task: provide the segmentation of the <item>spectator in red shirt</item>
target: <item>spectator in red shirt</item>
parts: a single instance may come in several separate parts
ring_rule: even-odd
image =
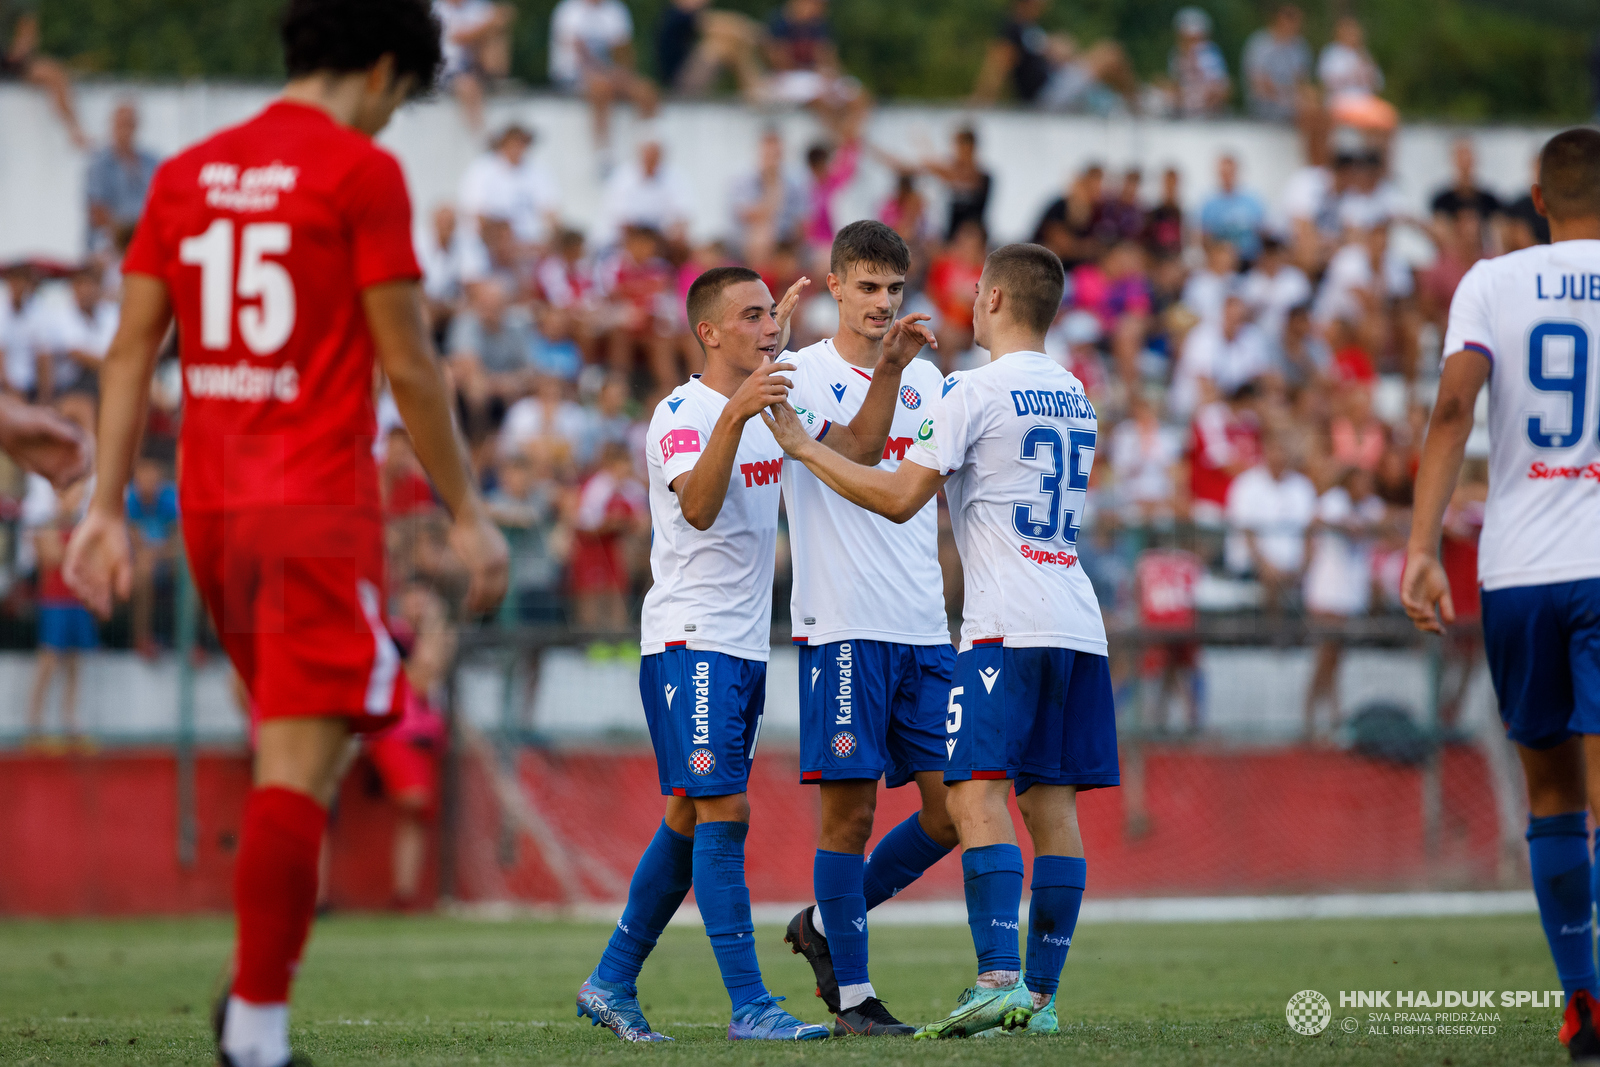
[[[971,348],[973,343],[973,310],[974,298],[987,253],[987,235],[981,223],[970,221],[961,225],[947,250],[933,260],[928,272],[925,293],[939,313],[939,352],[947,362]]]
[[[1198,525],[1219,528],[1225,525],[1228,491],[1235,477],[1256,464],[1260,455],[1260,428],[1255,406],[1259,390],[1255,382],[1245,382],[1224,400],[1213,401],[1198,408],[1192,422],[1189,452],[1193,519]]]
[[[632,586],[628,556],[629,538],[648,522],[648,506],[643,486],[638,481],[631,452],[625,444],[613,442],[602,450],[598,470],[585,481],[578,493],[570,571],[576,628],[590,633],[623,634],[629,629],[628,595]]]
[[[93,650],[99,645],[95,618],[65,583],[61,570],[66,546],[83,504],[87,482],[80,482],[60,493],[54,518],[32,535],[39,564],[39,579],[37,599],[38,643],[34,681],[30,698],[27,729],[31,744],[36,742],[43,729],[45,708],[51,686],[58,671],[62,674],[61,715],[63,730],[72,745],[83,747],[87,743],[78,730],[77,707],[79,653]]]

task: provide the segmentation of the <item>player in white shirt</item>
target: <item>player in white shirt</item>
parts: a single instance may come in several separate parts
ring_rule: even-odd
[[[728,1033],[731,1039],[805,1040],[830,1036],[826,1027],[804,1024],[779,1007],[760,979],[744,871],[744,846],[750,817],[746,789],[763,713],[783,451],[755,413],[788,397],[787,363],[774,363],[806,279],[800,279],[777,307],[757,272],[729,266],[704,273],[689,290],[686,313],[706,356],[706,369],[662,400],[651,419],[646,448],[652,525],[651,565],[654,582],[643,604],[640,687],[666,802],[665,819],[635,872],[626,909],[594,973],[579,988],[578,1010],[630,1042],[660,1040],[639,1009],[635,981],[645,959],[692,884],[734,1010]],[[806,411],[795,417],[811,437],[856,457],[881,455],[902,369],[928,336],[921,326],[902,322],[892,334],[862,410],[849,424],[835,424]]]
[[[966,587],[961,644],[947,706],[948,806],[960,838],[969,921],[978,955],[978,981],[947,1018],[916,1031],[919,1037],[967,1036],[997,1026],[1013,1028],[1040,1016],[1036,1030],[1055,1030],[1054,999],[1086,882],[1075,800],[1078,789],[1120,784],[1104,622],[1093,590],[1078,561],[1076,541],[1096,444],[1097,417],[1078,380],[1043,353],[1044,336],[1059,309],[1066,278],[1056,255],[1037,245],[1008,245],[989,255],[973,309],[976,341],[991,353],[991,363],[943,379],[902,465],[892,472],[856,465],[815,446],[787,404],[763,416],[787,451],[843,497],[900,523],[914,518],[942,486],[948,499]],[[1006,804],[1012,779],[1035,852],[1025,976],[1016,940],[1024,864]]]
[[[1447,355],[1418,473],[1402,600],[1417,627],[1441,634],[1456,616],[1438,554],[1444,513],[1455,486],[1480,389],[1489,385],[1490,486],[1478,556],[1485,649],[1506,733],[1516,745],[1528,783],[1530,868],[1545,932],[1567,999],[1560,1037],[1575,1060],[1600,1057],[1595,1025],[1597,982],[1592,922],[1593,893],[1586,809],[1600,812],[1600,436],[1600,347],[1600,131],[1581,127],[1558,134],[1543,147],[1531,199],[1549,221],[1552,242],[1481,261],[1465,275],[1452,300],[1444,350]]]
[[[845,500],[798,463],[784,467],[783,485],[794,570],[791,616],[794,642],[800,650],[801,782],[819,785],[822,816],[813,879],[818,902],[793,917],[784,939],[812,965],[823,1002],[836,1017],[835,1034],[877,1035],[912,1033],[882,1006],[868,978],[868,911],[909,885],[957,844],[945,804],[944,714],[954,666],[938,554],[938,503],[930,500],[903,526]],[[834,239],[827,285],[839,307],[838,335],[790,355],[793,404],[838,423],[851,420],[877,383],[875,369],[903,298],[910,253],[900,235],[879,221],[861,220],[843,227]],[[936,364],[916,358],[903,370],[888,440],[880,456],[859,457],[889,472],[899,467],[942,382]],[[891,789],[915,782],[921,794],[921,809],[890,831],[866,860],[881,777]]]

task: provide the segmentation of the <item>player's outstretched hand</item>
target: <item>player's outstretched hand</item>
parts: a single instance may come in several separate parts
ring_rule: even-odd
[[[921,323],[930,320],[929,314],[912,313],[894,322],[883,341],[883,353],[879,366],[894,371],[902,370],[914,360],[924,346],[939,348],[932,332]]]
[[[485,512],[476,511],[460,515],[454,522],[449,533],[449,545],[468,571],[469,585],[465,605],[467,612],[474,615],[485,614],[497,608],[506,594],[509,576],[509,551],[505,538]]]
[[[78,426],[48,408],[28,404],[11,397],[0,397],[0,447],[26,469],[47,478],[59,491],[88,473],[93,451],[91,439]]]
[[[781,353],[787,345],[791,333],[790,321],[804,291],[811,283],[809,277],[802,276],[788,289],[775,310],[774,314],[780,333],[777,349]]]
[[[115,600],[126,599],[131,595],[132,555],[127,522],[121,511],[107,511],[91,506],[69,541],[63,565],[63,577],[68,585],[84,604],[104,620],[110,617]]]
[[[760,412],[762,419],[786,453],[796,458],[801,458],[802,453],[814,440],[807,431],[794,408],[785,400]]]
[[[1456,617],[1446,575],[1436,555],[1420,552],[1413,552],[1408,555],[1401,590],[1402,603],[1406,612],[1418,629],[1443,635],[1445,625],[1454,623]]]
[[[727,409],[730,416],[739,420],[741,425],[767,407],[784,402],[788,395],[790,381],[782,376],[780,372],[794,371],[795,365],[788,363],[777,363],[768,358],[758,367],[729,399]]]

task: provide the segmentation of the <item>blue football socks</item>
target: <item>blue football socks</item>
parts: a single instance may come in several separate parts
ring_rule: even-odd
[[[864,858],[859,855],[818,849],[814,861],[814,887],[817,903],[826,931],[836,979],[841,988],[868,983],[868,935],[866,923],[867,905],[863,890]],[[841,1001],[843,1007],[854,1007]]]
[[[997,844],[964,850],[962,860],[968,920],[978,957],[979,975],[992,971],[1020,972],[1021,964],[1018,943],[1018,925],[1024,868],[1020,848],[1014,844]]]
[[[645,959],[654,948],[662,931],[680,906],[691,885],[694,840],[672,830],[663,821],[639,862],[632,879],[626,908],[602,956],[597,972],[601,980],[632,985],[636,980]]]
[[[1026,986],[1031,992],[1048,997],[1056,992],[1080,911],[1086,879],[1086,862],[1083,858],[1051,855],[1035,856],[1031,885],[1032,893],[1029,914],[1025,979]]]
[[[921,826],[918,814],[912,814],[886,834],[867,858],[864,869],[863,884],[866,909],[871,910],[913,883],[928,869],[951,851],[932,839]]]
[[[762,980],[755,950],[749,892],[745,882],[744,847],[749,828],[745,823],[728,821],[697,824],[693,844],[693,883],[698,905],[723,979],[735,1011],[751,1001],[769,995]]]
[[[1597,978],[1592,925],[1592,910],[1594,901],[1586,813],[1581,811],[1530,819],[1527,834],[1532,879],[1543,928],[1564,990],[1569,996],[1581,988],[1595,992]]]

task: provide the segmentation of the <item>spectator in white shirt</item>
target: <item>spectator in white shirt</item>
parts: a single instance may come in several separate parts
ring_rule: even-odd
[[[1336,105],[1344,96],[1374,96],[1384,88],[1384,77],[1366,47],[1363,27],[1357,18],[1345,14],[1335,25],[1334,38],[1321,52],[1318,63],[1318,76],[1332,105]]]
[[[1281,340],[1285,321],[1290,309],[1309,301],[1312,295],[1312,287],[1304,272],[1290,262],[1283,244],[1275,235],[1263,235],[1260,255],[1252,270],[1245,277],[1241,291],[1244,300],[1269,343],[1276,345]]]
[[[28,263],[16,263],[7,267],[3,275],[4,288],[0,292],[0,352],[3,356],[4,386],[6,390],[25,397],[34,395],[39,378],[40,360],[48,360],[47,325],[48,309],[39,298],[37,273]]]
[[[507,411],[499,432],[498,446],[501,457],[523,454],[536,458],[549,457],[560,467],[575,463],[582,467],[592,457],[586,452],[592,441],[590,430],[592,416],[589,411],[567,397],[564,383],[558,378],[546,376],[539,379],[533,394],[516,401]]]
[[[1325,331],[1329,342],[1336,351],[1354,342],[1373,355],[1383,351],[1389,332],[1389,317],[1386,313],[1391,301],[1410,296],[1414,289],[1414,279],[1406,262],[1392,254],[1388,246],[1388,226],[1352,231],[1352,239],[1330,259],[1313,307],[1313,318]]]
[[[476,133],[483,126],[483,101],[487,81],[508,76],[510,69],[510,28],[516,17],[516,9],[512,3],[495,3],[488,0],[434,0],[433,10],[441,25],[441,42],[444,61],[441,84],[456,96],[468,128]]]
[[[423,272],[423,288],[431,324],[437,332],[445,329],[463,295],[464,273],[466,269],[470,237],[465,228],[459,225],[456,210],[447,204],[441,204],[436,208],[428,222],[417,227],[414,241],[419,262]]]
[[[1122,524],[1139,527],[1170,523],[1174,517],[1178,468],[1183,454],[1183,442],[1177,431],[1161,423],[1154,404],[1142,391],[1134,391],[1130,396],[1129,417],[1116,426],[1111,437],[1110,460],[1119,514]]]
[[[1267,434],[1262,441],[1262,462],[1239,475],[1229,488],[1227,512],[1230,529],[1224,555],[1229,570],[1240,576],[1254,576],[1262,585],[1266,610],[1275,615],[1283,610],[1287,594],[1299,585],[1305,567],[1306,534],[1315,514],[1317,494],[1310,480],[1291,468],[1285,443],[1275,434]]]
[[[1244,384],[1272,372],[1271,356],[1266,337],[1250,319],[1249,309],[1238,292],[1231,292],[1225,297],[1221,321],[1200,323],[1187,335],[1169,394],[1169,408],[1176,417],[1186,420],[1199,404],[1205,391],[1203,383],[1209,382],[1220,395],[1228,395]]]
[[[1204,267],[1190,275],[1184,285],[1180,298],[1182,303],[1203,322],[1214,323],[1220,319],[1225,296],[1237,285],[1240,260],[1238,247],[1226,239],[1210,238],[1204,244],[1205,262]]]
[[[1310,561],[1304,579],[1304,602],[1313,622],[1330,628],[1369,611],[1372,599],[1374,542],[1384,523],[1387,509],[1375,492],[1372,474],[1354,466],[1346,470],[1338,482],[1317,500],[1315,518],[1308,534]],[[1340,720],[1338,672],[1342,646],[1338,640],[1318,641],[1316,662],[1305,699],[1305,729],[1308,740],[1316,735],[1316,712],[1322,704],[1328,707],[1329,732],[1336,728]]]
[[[462,177],[459,189],[459,205],[462,213],[475,219],[488,216],[508,219],[518,243],[527,246],[542,246],[559,223],[559,190],[552,175],[529,156],[528,151],[535,139],[531,130],[512,122],[491,140],[491,149],[473,160]]]
[[[564,92],[585,97],[590,104],[596,145],[604,149],[609,143],[609,116],[612,103],[618,100],[631,100],[644,118],[654,115],[659,97],[655,86],[634,69],[633,26],[628,9],[622,0],[560,0],[551,15],[549,74],[554,84]]]
[[[38,395],[42,403],[74,387],[95,385],[102,362],[119,323],[119,305],[104,296],[99,268],[86,265],[75,272],[71,280],[72,301],[55,307],[49,315],[41,341],[50,358],[39,360]]]
[[[671,241],[681,243],[686,241],[692,198],[688,184],[676,171],[664,162],[662,144],[653,137],[640,144],[637,161],[618,167],[605,185],[602,230],[595,244],[605,246],[618,240],[624,227],[635,226],[653,229]]]

